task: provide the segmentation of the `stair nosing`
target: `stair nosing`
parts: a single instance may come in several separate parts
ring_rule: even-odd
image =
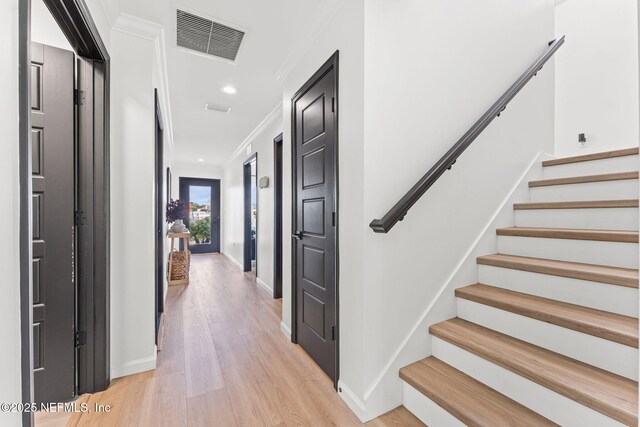
[[[631,347],[638,348],[638,319],[632,317],[537,296],[495,287],[484,284],[477,284],[455,289],[455,296],[464,299],[537,320]],[[635,326],[635,330],[629,331],[629,324]],[[601,322],[593,321],[597,319]]]
[[[597,182],[638,179],[639,177],[639,172],[633,171],[623,172],[592,175],[577,176],[560,178],[545,179],[529,181],[529,187],[533,188],[549,186],[579,184]]]
[[[412,387],[466,425],[473,426],[487,425],[478,423],[478,418],[488,418],[482,415],[474,417],[467,405],[460,401],[470,399],[491,409],[487,411],[494,415],[499,414],[500,418],[505,417],[519,425],[533,421],[538,425],[543,424],[553,426],[557,425],[536,412],[448,364],[434,356],[430,356],[400,369],[400,378]],[[446,382],[449,387],[459,390],[458,399],[452,399],[436,391],[438,387],[428,383],[435,379],[441,383]],[[415,370],[428,373],[429,379],[416,378]]]
[[[596,282],[633,288],[639,288],[638,270],[617,267],[601,266],[597,265],[545,259],[502,254],[495,254],[477,257],[477,264],[529,272]],[[599,268],[623,272],[635,272],[636,277],[617,276],[611,273],[592,271]],[[543,265],[548,262],[552,265]]]
[[[639,199],[621,199],[619,200],[608,200],[586,201],[549,202],[535,202],[517,203],[513,204],[513,210],[532,210],[555,209],[604,209],[627,208],[639,208]]]
[[[507,227],[496,229],[496,235],[501,236],[528,237],[550,238],[559,239],[582,240],[603,241],[627,243],[638,243],[638,231],[626,230],[608,230],[586,229],[552,228],[544,227]]]
[[[566,157],[556,159],[546,160],[541,163],[545,167],[554,166],[591,161],[636,155],[640,152],[638,147],[633,147],[631,148],[613,150],[597,153],[593,153],[582,155]]]
[[[434,336],[525,378],[627,425],[637,425],[638,382],[553,352],[462,319],[454,318],[431,326],[428,331]],[[472,331],[465,338],[459,330],[456,334],[450,330],[455,328]],[[625,405],[616,405],[610,400],[605,400],[603,396],[614,397],[616,402],[624,402]],[[608,390],[604,390],[603,384],[596,384],[596,379],[600,379],[610,386]],[[501,350],[497,352],[495,346],[497,339],[502,343]],[[513,353],[521,353],[517,357],[507,355],[507,349]],[[610,387],[617,386],[617,393],[611,394]],[[494,341],[490,350],[486,341]],[[569,382],[584,383],[573,387]],[[524,355],[528,356],[525,362]],[[565,376],[560,378],[562,372]],[[560,366],[560,362],[566,366]]]

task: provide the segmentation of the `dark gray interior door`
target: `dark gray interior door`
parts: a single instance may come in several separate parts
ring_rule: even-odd
[[[74,269],[75,252],[74,217],[75,213],[74,152],[74,53],[41,44],[33,43],[31,53],[32,58],[31,73],[32,136],[33,268],[33,342],[35,401],[40,402],[59,402],[71,399],[75,392],[75,343],[74,330],[75,308]]]
[[[328,375],[331,379],[336,380],[336,336],[337,318],[336,259],[337,237],[336,228],[337,176],[336,171],[337,123],[335,107],[336,103],[336,73],[335,64],[326,65],[295,97],[293,102],[294,197],[294,231],[293,235],[295,263],[295,308],[297,341]]]

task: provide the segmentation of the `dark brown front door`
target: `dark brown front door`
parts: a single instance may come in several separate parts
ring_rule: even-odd
[[[32,58],[31,73],[32,136],[33,270],[33,345],[35,396],[36,402],[61,402],[71,399],[75,392],[75,340],[74,336],[75,298],[74,280],[75,240],[74,217],[75,211],[74,153],[74,53],[33,42],[31,53]]]
[[[337,201],[337,173],[336,168],[337,140],[337,52],[293,98],[293,144],[294,196],[293,245],[294,255],[295,323],[294,338],[327,374],[335,382],[337,378],[336,338],[337,330],[337,233],[336,225]]]

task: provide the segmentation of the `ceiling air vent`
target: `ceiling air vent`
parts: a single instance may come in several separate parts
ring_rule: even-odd
[[[244,32],[182,10],[177,9],[177,45],[192,50],[232,61],[235,61],[236,57],[245,34]]]
[[[221,112],[225,113],[229,113],[231,109],[231,107],[226,106],[222,106],[209,103],[205,103],[205,110]]]

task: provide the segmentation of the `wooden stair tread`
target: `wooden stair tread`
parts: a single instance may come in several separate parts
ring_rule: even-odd
[[[542,165],[546,167],[574,163],[596,160],[635,155],[639,154],[639,150],[638,146],[633,148],[629,148],[582,155],[574,156],[543,161]]]
[[[472,301],[577,331],[632,347],[638,348],[638,319],[632,317],[581,306],[495,287],[482,284],[476,284],[457,289],[455,293],[456,297]]]
[[[550,228],[530,227],[510,227],[508,228],[497,228],[496,232],[498,236],[507,236],[530,237],[565,239],[586,240],[605,241],[631,243],[638,243],[638,231],[622,230],[605,230],[583,229]]]
[[[640,173],[633,171],[631,172],[611,173],[605,174],[580,176],[548,179],[529,181],[529,187],[538,187],[558,185],[576,184],[607,181],[625,180],[632,179],[638,179]]]
[[[400,370],[400,378],[468,426],[488,427],[514,425],[523,426],[556,426],[556,424],[460,371],[432,356],[407,366]]]
[[[524,210],[547,209],[578,209],[601,208],[637,208],[639,205],[639,199],[624,199],[622,200],[610,200],[588,201],[547,202],[517,203],[513,205],[514,210]]]
[[[531,272],[572,278],[629,287],[638,288],[638,284],[639,274],[637,269],[631,269],[561,261],[502,254],[495,254],[477,257],[477,263],[479,264],[512,269]]]
[[[630,426],[636,426],[638,422],[638,383],[634,381],[508,336],[461,319],[455,318],[429,327],[431,334],[558,393]]]

